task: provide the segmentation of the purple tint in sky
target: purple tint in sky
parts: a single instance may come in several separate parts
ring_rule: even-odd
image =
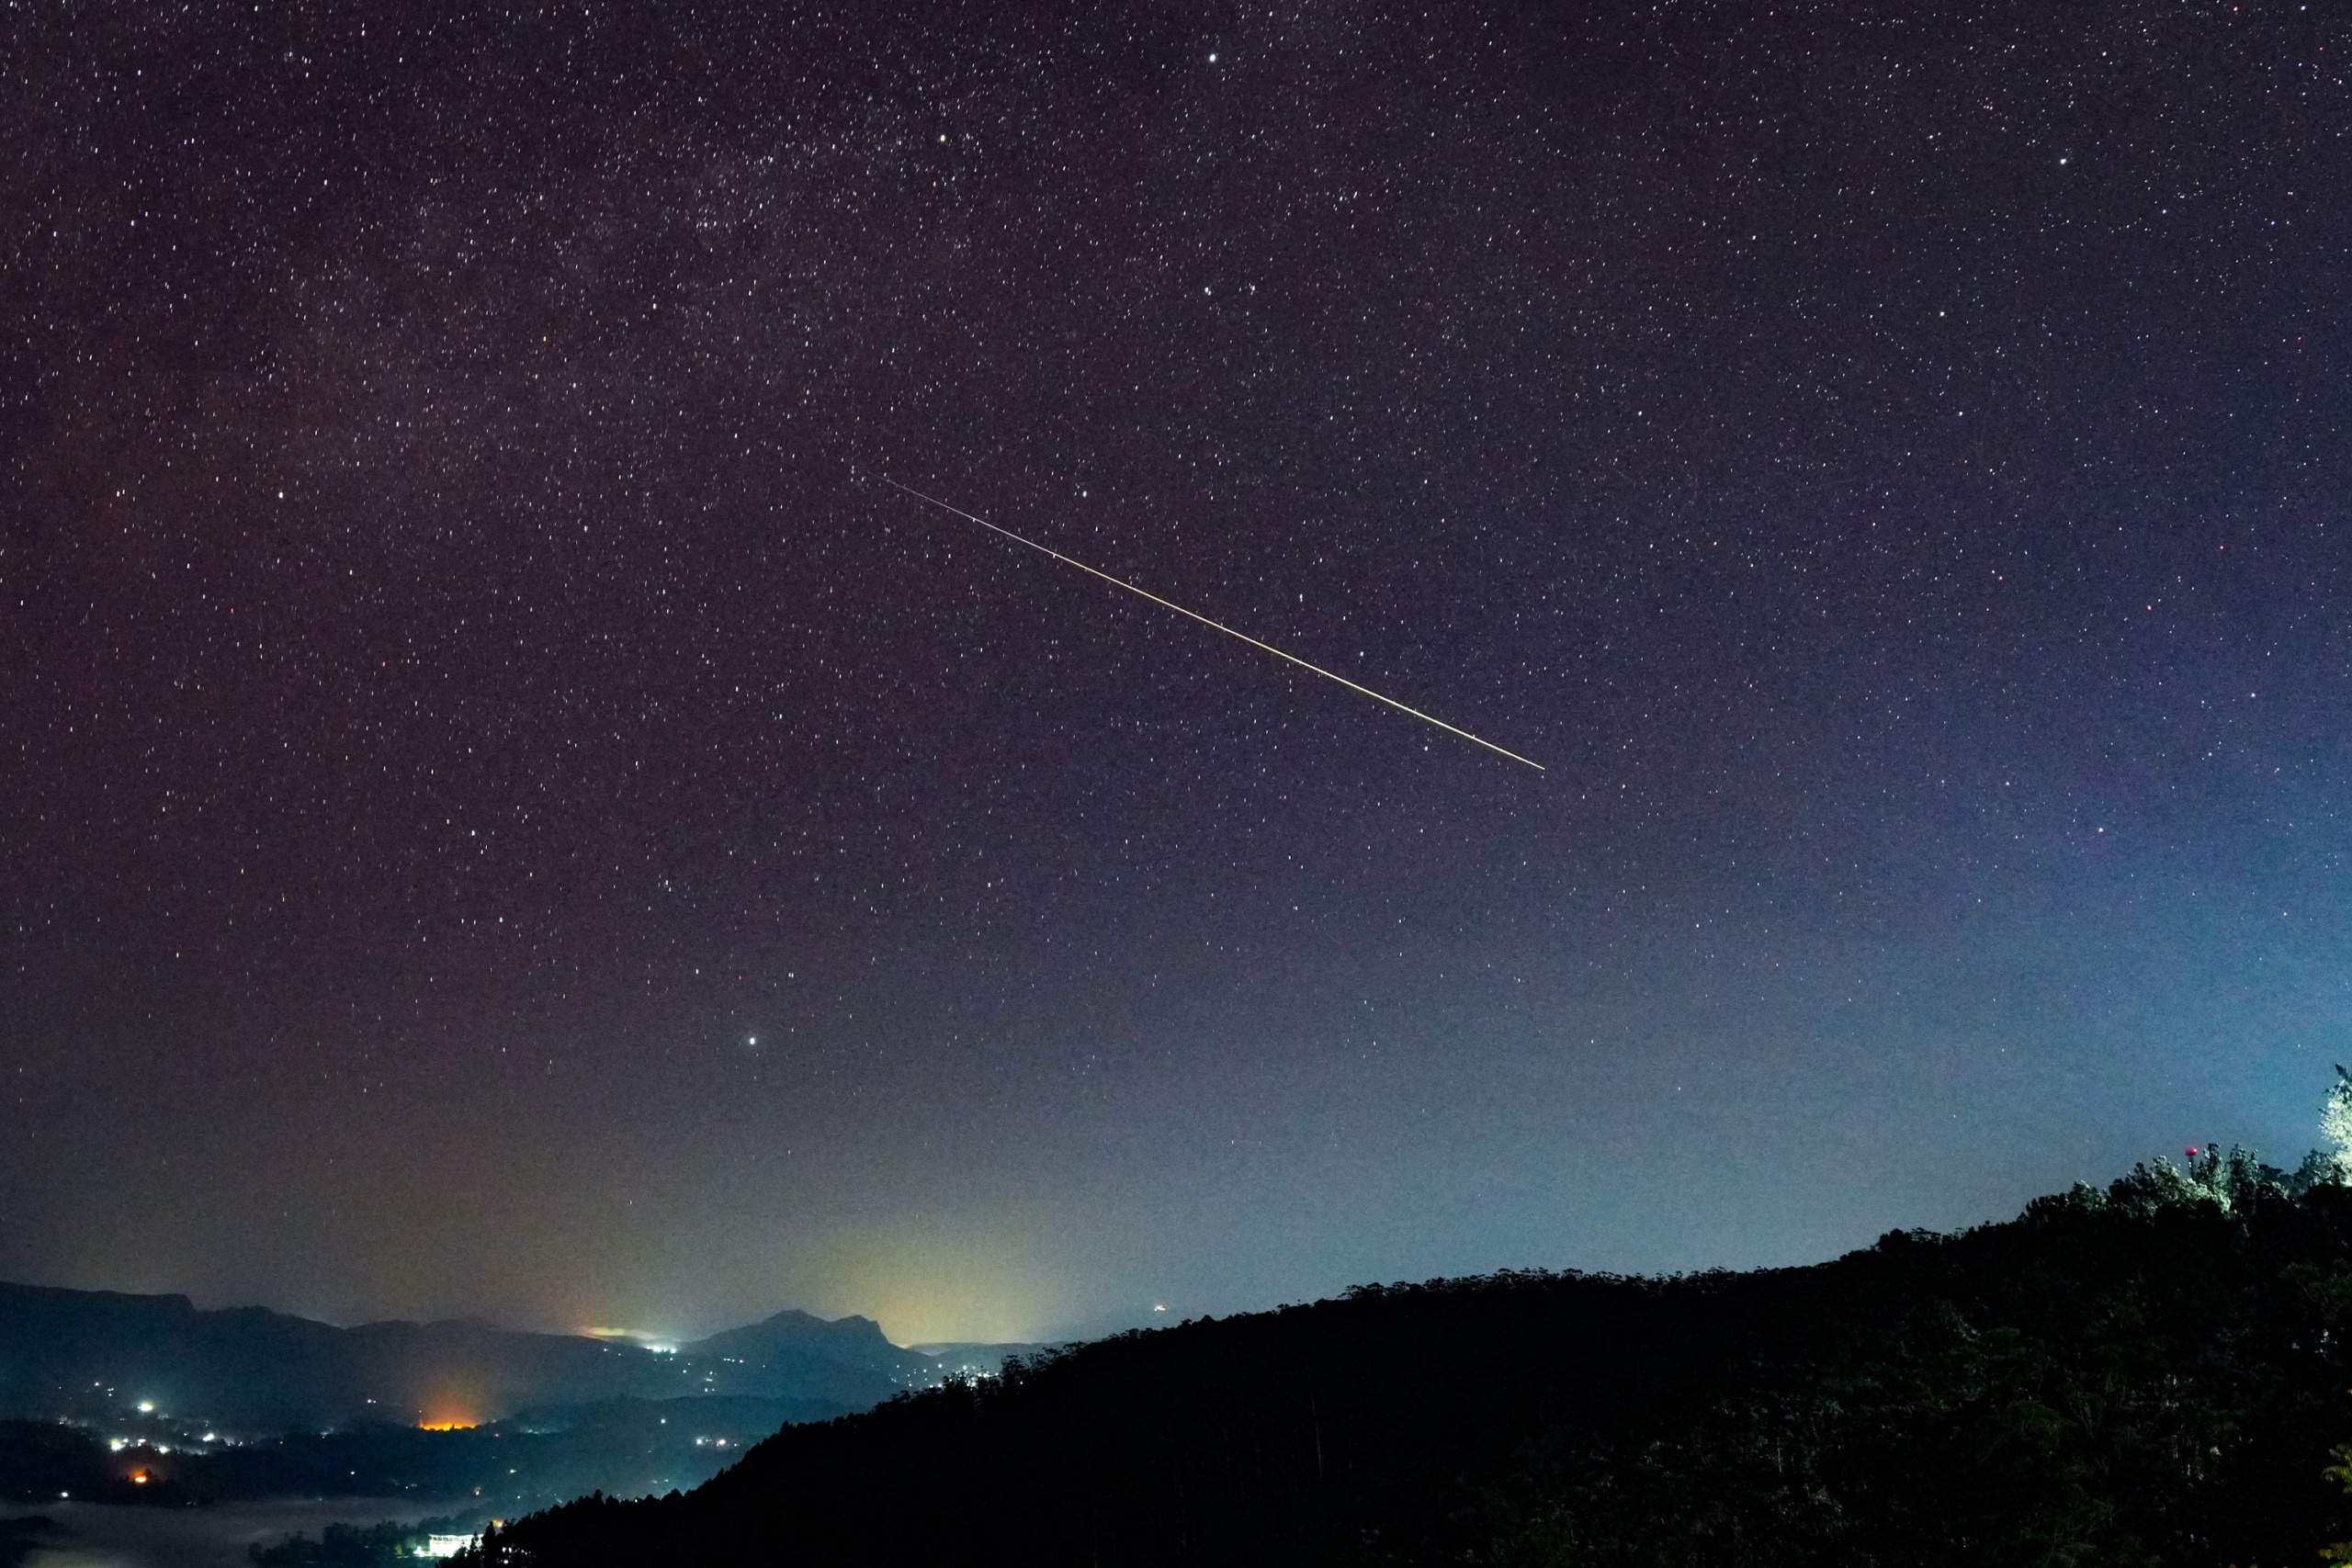
[[[16,6],[0,28],[0,1276],[362,1316],[454,1314],[692,1333],[790,1305],[875,1314],[898,1339],[1025,1338],[1276,1303],[1367,1280],[1528,1265],[1652,1269],[1819,1258],[1899,1225],[1957,1225],[2208,1138],[2299,1156],[2352,1021],[2352,17],[2295,4],[1690,6]],[[857,476],[883,471],[1545,764],[1537,774]]]

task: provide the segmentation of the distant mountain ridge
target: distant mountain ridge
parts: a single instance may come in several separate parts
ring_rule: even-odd
[[[838,1361],[895,1374],[913,1370],[932,1371],[936,1359],[889,1342],[875,1320],[857,1314],[827,1321],[802,1311],[787,1309],[757,1323],[725,1330],[680,1348],[680,1353],[695,1357],[757,1360],[768,1357],[823,1354]]]
[[[941,1375],[936,1360],[892,1345],[871,1318],[825,1320],[793,1310],[662,1353],[631,1342],[502,1329],[475,1320],[376,1323],[344,1328],[255,1306],[200,1311],[184,1294],[148,1295],[0,1283],[0,1417],[98,1419],[130,1414],[144,1402],[162,1411],[253,1433],[370,1421],[469,1426],[527,1407],[712,1394],[787,1401],[816,1417],[861,1410]]]

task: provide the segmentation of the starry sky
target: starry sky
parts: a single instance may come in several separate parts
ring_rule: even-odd
[[[2001,1218],[2034,1194],[2213,1138],[2292,1163],[2352,1033],[2352,14],[2296,0],[1204,6],[33,4],[0,19],[0,1275],[359,1318],[436,1314],[695,1333],[790,1306],[877,1316],[895,1338],[1039,1338],[1502,1266],[1668,1269],[1814,1260],[1901,1227]],[[1524,769],[909,499],[874,476],[913,485],[1536,759]]]

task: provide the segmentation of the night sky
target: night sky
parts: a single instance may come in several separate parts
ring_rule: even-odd
[[[1654,1270],[1817,1259],[1904,1225],[1958,1226],[2208,1138],[2299,1157],[2352,1019],[2352,14],[2333,2],[1190,6],[140,5],[32,0],[0,26],[0,1277],[362,1317],[460,1314],[693,1333],[790,1306],[876,1315],[897,1339],[1046,1337],[1317,1296],[1358,1281],[1532,1266]],[[913,485],[1544,762],[1525,769],[909,499],[871,475]]]

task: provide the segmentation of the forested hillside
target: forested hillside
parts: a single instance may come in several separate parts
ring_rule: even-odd
[[[694,1494],[632,1502],[593,1497],[520,1522],[484,1543],[485,1559],[549,1568],[665,1563],[1025,1562],[1078,1564],[1472,1562],[1503,1564],[2313,1564],[2352,1519],[2342,1488],[2323,1472],[2352,1428],[2352,1190],[2206,1154],[2187,1169],[2144,1166],[2116,1184],[2039,1200],[2018,1219],[1952,1236],[1894,1232],[1873,1247],[1817,1267],[1662,1280],[1525,1273],[1360,1290],[1340,1300],[1119,1337],[827,1424],[787,1428]]]

